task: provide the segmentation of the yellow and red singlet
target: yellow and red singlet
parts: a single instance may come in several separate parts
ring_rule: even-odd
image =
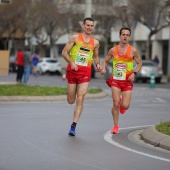
[[[70,51],[70,57],[73,62],[78,65],[78,71],[72,70],[70,64],[68,64],[67,69],[68,71],[73,72],[76,74],[91,75],[91,67],[93,59],[94,47],[94,38],[92,37],[90,37],[90,41],[87,43],[83,40],[83,36],[82,34],[78,34],[78,40],[75,45],[74,45]]]
[[[125,54],[123,55],[119,55],[118,52],[118,46],[119,45],[115,46],[115,48],[113,56],[113,70],[112,75],[114,80],[123,81],[128,81],[128,77],[133,73],[133,64],[134,60],[132,56],[131,57],[131,52],[132,46],[129,45]]]

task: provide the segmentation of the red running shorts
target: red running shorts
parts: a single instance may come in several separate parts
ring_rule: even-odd
[[[122,90],[120,91],[128,91],[133,89],[133,82],[127,81],[123,81],[115,80],[111,77],[110,79],[106,81],[106,83],[109,87],[113,86],[118,88]]]
[[[85,82],[89,82],[91,80],[91,76],[90,75],[86,75],[76,74],[72,72],[68,71],[67,72],[66,76],[68,80],[69,85],[70,84],[80,84]]]

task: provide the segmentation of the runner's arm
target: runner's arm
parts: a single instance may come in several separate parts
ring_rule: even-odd
[[[99,45],[100,47],[99,41],[95,40],[95,44],[94,53],[93,57],[95,65],[96,65],[97,71],[100,71],[101,69],[100,63],[99,52]]]
[[[107,55],[104,59],[102,63],[101,75],[105,74],[106,73],[106,69],[107,65],[109,62],[113,57],[114,48],[111,48],[108,53]]]
[[[138,73],[139,69],[140,70],[142,66],[142,62],[140,58],[136,49],[134,47],[133,52],[133,57],[137,65],[136,70],[135,68],[134,72]],[[132,73],[129,77],[128,80],[132,82],[136,79],[135,78],[136,74]]]
[[[139,72],[142,66],[142,60],[140,58],[138,53],[136,49],[134,49],[134,55],[133,56],[135,61],[137,65],[136,70],[135,68],[135,72]]]
[[[65,46],[63,50],[62,51],[62,55],[63,57],[68,63],[69,64],[71,65],[71,69],[76,70],[78,69],[77,65],[73,62],[72,61],[70,58],[69,54],[68,54],[72,47],[75,45],[78,35],[74,35],[72,36],[71,36],[68,42]]]

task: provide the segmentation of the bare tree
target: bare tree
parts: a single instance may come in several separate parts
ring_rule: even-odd
[[[103,47],[105,47],[102,49],[101,47],[100,50],[103,50],[104,55],[105,56],[107,54],[108,50],[108,45],[110,41],[111,29],[112,26],[116,24],[116,6],[112,1],[112,3],[109,1],[99,0],[101,1],[94,1],[93,5],[93,9],[92,14],[93,18],[97,21],[97,24],[95,29],[95,33],[96,35],[100,35],[101,39],[100,40],[101,43],[104,43]]]
[[[0,28],[0,34],[1,38],[3,38],[7,41],[3,41],[5,42],[5,49],[7,49],[7,43],[9,39],[16,39],[20,40],[18,45],[22,45],[23,44],[22,41],[24,39],[26,31],[27,31],[27,11],[29,10],[30,2],[29,0],[23,0],[25,1],[19,0],[14,0],[12,1],[14,2],[9,5],[4,5],[0,7],[0,18],[2,22],[1,21]]]
[[[74,14],[73,14],[73,18],[71,14],[74,13],[71,11],[71,3],[68,3],[68,1],[54,1],[44,0],[40,0],[35,2],[32,8],[32,15],[30,16],[30,20],[32,25],[30,28],[30,32],[36,37],[37,41],[38,44],[41,49],[43,48],[45,43],[49,42],[50,46],[51,57],[57,57],[58,51],[57,53],[57,48],[56,43],[62,35],[66,34],[67,33],[71,30],[74,25],[73,24]]]
[[[141,23],[147,27],[150,31],[148,37],[147,50],[148,56],[150,59],[151,55],[150,47],[151,45],[151,37],[158,32],[163,29],[163,28],[168,26],[168,24],[165,19],[164,14],[166,7],[166,5],[164,1],[160,0],[129,0],[128,8],[129,6],[131,13],[131,15],[133,15],[135,20]]]

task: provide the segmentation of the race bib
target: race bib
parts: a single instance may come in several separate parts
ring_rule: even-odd
[[[90,56],[87,54],[79,53],[79,51],[76,55],[75,63],[78,65],[83,66],[87,66],[88,64],[88,63]]]
[[[114,70],[114,79],[119,80],[126,80],[126,69],[124,68],[117,68],[115,69]]]

